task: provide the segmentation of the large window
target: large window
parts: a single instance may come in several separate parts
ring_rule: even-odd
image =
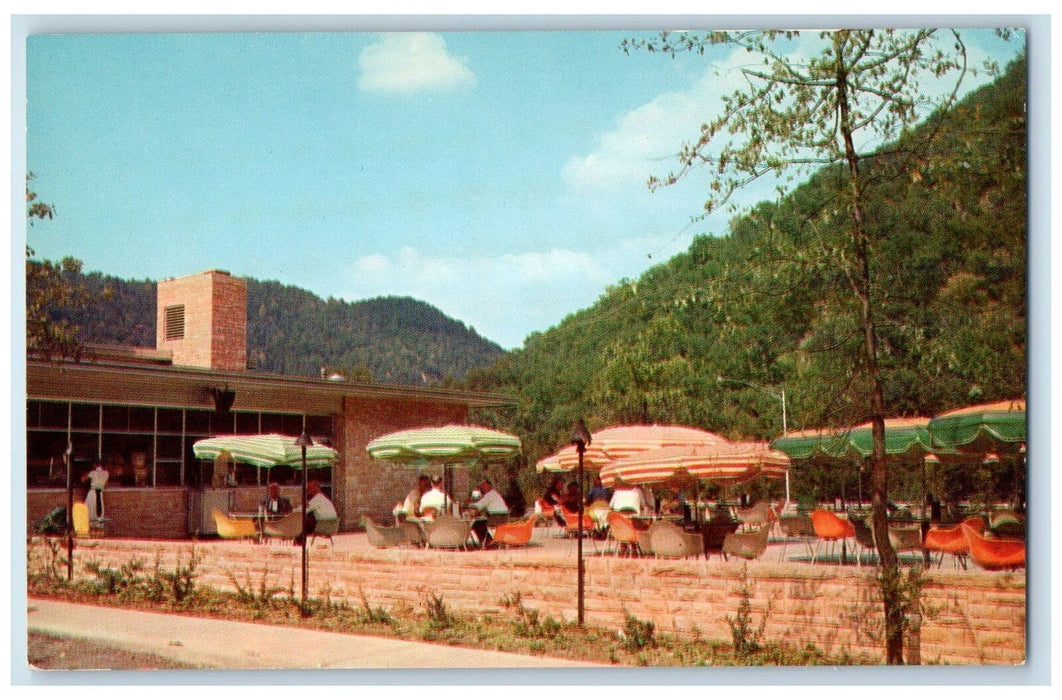
[[[29,400],[27,404],[27,487],[66,487],[65,451],[72,445],[72,476],[76,485],[98,459],[110,472],[108,487],[207,486],[213,484],[213,464],[195,459],[193,448],[195,441],[218,434],[275,432],[298,436],[304,427],[316,439],[332,440],[332,420],[330,416],[239,411],[220,415],[211,410],[55,401]],[[271,472],[239,464],[234,472],[237,484],[262,484],[273,479],[282,483],[295,483],[299,478],[298,472],[289,468],[277,468]],[[316,470],[310,475],[326,484],[331,482],[330,470]]]

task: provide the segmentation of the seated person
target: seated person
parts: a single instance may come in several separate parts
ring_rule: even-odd
[[[603,501],[607,503],[611,500],[613,493],[612,489],[604,487],[601,477],[598,475],[594,477],[593,486],[587,495],[586,502],[588,504],[598,501]]]
[[[509,508],[501,494],[495,490],[489,479],[485,478],[479,484],[478,489],[482,495],[479,499],[469,505],[469,510],[481,515],[509,515]],[[472,529],[481,543],[485,545],[489,539],[488,524],[486,519],[480,518],[473,523]]]
[[[453,504],[453,499],[448,497],[443,490],[442,477],[436,475],[431,478],[431,489],[422,495],[420,502],[420,511],[422,517],[431,518],[432,516],[424,512],[429,509],[433,509],[435,514],[440,514],[444,512],[446,503]]]
[[[397,520],[403,520],[410,517],[419,517],[421,514],[421,500],[424,494],[431,490],[431,483],[430,478],[426,475],[419,475],[417,484],[406,496],[402,503],[396,503],[393,510],[393,514]]]
[[[280,516],[288,514],[292,511],[292,505],[290,499],[280,494],[279,484],[275,482],[271,482],[268,486],[267,497],[259,503],[267,516]]]
[[[319,483],[315,480],[307,482],[307,496],[308,500],[306,510],[303,519],[303,533],[294,539],[294,544],[300,545],[304,542],[307,535],[311,535],[315,530],[318,521],[338,519],[338,514],[333,504],[321,490]]]
[[[612,510],[635,514],[635,515],[643,513],[646,509],[641,490],[634,485],[626,484],[618,484],[609,503]]]

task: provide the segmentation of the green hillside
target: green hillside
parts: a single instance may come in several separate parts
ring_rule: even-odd
[[[248,362],[258,371],[318,377],[323,367],[355,378],[410,385],[434,384],[446,378],[461,378],[471,369],[489,364],[503,353],[501,348],[428,304],[411,298],[390,297],[351,302],[331,298],[324,300],[308,291],[276,282],[248,279]],[[93,273],[79,279],[102,300],[64,315],[80,328],[80,341],[153,347],[155,343],[156,284],[151,280],[128,281]]]
[[[858,367],[862,338],[849,283],[836,261],[844,252],[847,219],[835,195],[844,182],[840,173],[826,168],[777,203],[764,203],[732,221],[727,235],[697,237],[686,252],[606,291],[592,307],[571,315],[554,328],[530,336],[523,347],[500,358],[491,368],[470,373],[468,387],[511,392],[520,398],[518,409],[480,418],[524,435],[530,463],[566,442],[575,418],[584,417],[592,429],[621,422],[679,423],[703,427],[732,437],[767,438],[781,433],[781,402],[764,391],[716,378],[731,378],[786,391],[789,429],[859,421],[866,394]],[[872,270],[887,412],[891,415],[926,415],[968,403],[1023,396],[1026,384],[1026,167],[1025,62],[1011,65],[996,82],[973,93],[954,109],[919,128],[940,128],[934,152],[917,162],[901,159],[898,148],[885,148],[867,163]]]

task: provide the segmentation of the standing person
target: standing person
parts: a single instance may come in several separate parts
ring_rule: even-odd
[[[303,533],[294,539],[294,544],[301,545],[307,535],[313,534],[318,521],[338,519],[338,514],[333,504],[321,490],[318,482],[314,480],[307,483],[307,496],[308,500],[303,520]]]
[[[105,514],[103,496],[103,490],[109,478],[109,473],[100,462],[94,462],[94,468],[83,477],[82,481],[89,481],[89,488],[85,501],[88,509],[90,522],[104,520]]]
[[[260,504],[266,514],[271,516],[284,515],[290,513],[293,509],[290,499],[280,494],[280,488],[278,482],[271,482],[268,486],[268,490],[267,497],[262,500]]]

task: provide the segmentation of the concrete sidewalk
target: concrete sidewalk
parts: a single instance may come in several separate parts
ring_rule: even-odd
[[[594,667],[594,664],[550,658],[432,644],[250,623],[128,610],[30,598],[28,602],[27,630],[61,636],[85,639],[133,651],[153,654],[202,667],[229,670],[256,669],[381,669]]]

